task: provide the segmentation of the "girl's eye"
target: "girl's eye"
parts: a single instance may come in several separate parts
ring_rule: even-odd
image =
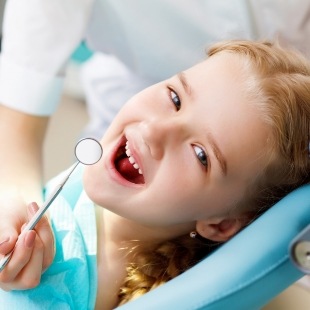
[[[201,163],[203,166],[207,167],[208,165],[208,157],[204,150],[202,148],[195,145],[194,146],[194,150],[196,154],[198,159]]]
[[[177,111],[179,111],[181,107],[181,101],[179,97],[176,92],[171,89],[170,90],[170,97],[172,102],[175,106]]]

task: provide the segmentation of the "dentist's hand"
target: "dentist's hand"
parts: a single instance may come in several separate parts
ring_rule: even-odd
[[[53,233],[48,219],[45,214],[37,224],[34,230],[24,232],[18,237],[23,228],[36,212],[39,206],[34,202],[29,204],[27,208],[17,199],[10,202],[14,204],[7,208],[1,208],[0,239],[0,259],[14,249],[13,254],[5,267],[0,273],[0,288],[7,291],[13,290],[18,290],[34,288],[40,283],[41,275],[49,266],[52,262],[55,254]]]

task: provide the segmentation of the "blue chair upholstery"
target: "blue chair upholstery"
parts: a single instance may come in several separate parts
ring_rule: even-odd
[[[247,310],[259,309],[286,288],[303,276],[302,272],[297,269],[290,259],[289,252],[289,246],[294,237],[310,223],[310,185],[306,185],[289,194],[254,222],[197,265],[171,281],[141,297],[118,308],[120,310],[154,309],[167,310],[176,309],[201,310],[205,309],[220,310],[230,309]]]

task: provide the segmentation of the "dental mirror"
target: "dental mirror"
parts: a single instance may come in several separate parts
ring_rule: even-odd
[[[79,141],[76,145],[75,150],[75,155],[78,161],[69,172],[65,177],[61,183],[57,185],[54,191],[49,198],[45,202],[37,211],[32,218],[27,224],[21,234],[33,229],[49,207],[58,195],[69,178],[72,173],[78,165],[80,163],[87,165],[91,165],[97,163],[100,159],[102,155],[102,148],[100,143],[96,140],[92,138],[84,138]],[[14,249],[2,258],[0,262],[0,273],[9,261],[13,253]]]
[[[100,143],[96,140],[92,138],[85,138],[80,140],[77,144],[75,148],[75,155],[78,161],[83,164],[86,165],[91,165],[97,163],[100,159],[102,155],[102,148]]]

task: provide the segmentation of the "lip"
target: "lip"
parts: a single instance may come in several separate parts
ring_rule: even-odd
[[[120,138],[120,139],[116,144],[112,152],[112,155],[110,159],[110,169],[109,169],[111,177],[118,183],[124,186],[129,187],[137,188],[138,187],[142,187],[146,184],[139,184],[133,183],[124,178],[118,171],[115,166],[115,162],[117,155],[117,153],[120,147],[125,145],[127,141],[130,146],[131,151],[133,156],[134,157],[136,162],[139,166],[141,168],[142,172],[144,172],[142,164],[139,156],[136,150],[136,148],[132,140],[129,141],[125,135]]]

